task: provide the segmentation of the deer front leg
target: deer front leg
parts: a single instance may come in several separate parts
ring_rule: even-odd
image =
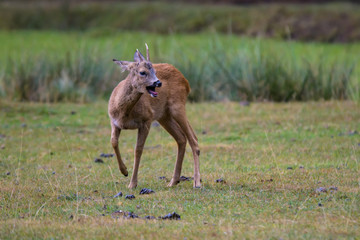
[[[128,172],[126,167],[121,158],[121,157],[118,145],[118,141],[120,134],[121,130],[113,124],[111,122],[111,143],[116,155],[120,171],[124,176],[128,176]]]
[[[134,160],[133,172],[131,180],[129,185],[128,188],[136,188],[137,184],[137,177],[140,161],[144,146],[144,145],[150,129],[150,124],[146,124],[138,129],[137,141],[135,149]]]

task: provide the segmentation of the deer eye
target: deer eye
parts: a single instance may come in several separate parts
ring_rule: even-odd
[[[140,72],[141,77],[142,76],[146,76],[146,72],[145,71],[141,71],[143,72]]]

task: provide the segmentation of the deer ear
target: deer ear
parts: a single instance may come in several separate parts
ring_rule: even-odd
[[[145,61],[145,58],[138,49],[137,49],[134,55],[134,61],[136,62],[140,62]]]
[[[131,62],[125,61],[119,61],[115,59],[113,59],[114,63],[115,63],[121,67],[122,71],[123,72],[127,70],[129,70],[129,69]]]

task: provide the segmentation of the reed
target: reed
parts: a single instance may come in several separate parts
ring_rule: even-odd
[[[10,100],[50,102],[66,101],[75,102],[87,102],[102,98],[108,98],[113,88],[123,77],[110,60],[115,57],[125,60],[131,60],[134,50],[142,47],[145,40],[149,43],[155,62],[168,62],[179,68],[190,82],[192,89],[189,99],[193,101],[220,101],[227,100],[236,101],[240,100],[257,101],[302,101],[339,99],[360,100],[360,84],[358,64],[359,60],[359,44],[337,45],[305,43],[260,39],[251,39],[215,34],[180,35],[161,35],[141,33],[129,33],[113,34],[107,37],[93,37],[91,32],[87,34],[67,33],[18,31],[0,33],[0,43],[7,48],[1,51],[0,63],[2,67],[0,75],[0,97]]]

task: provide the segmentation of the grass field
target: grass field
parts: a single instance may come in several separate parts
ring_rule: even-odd
[[[94,159],[102,153],[111,153],[110,130],[105,101],[88,104],[42,104],[1,101],[0,109],[0,239],[49,239],[108,238],[165,239],[169,238],[180,239],[249,239],[360,239],[360,190],[360,166],[359,103],[345,101],[294,103],[254,103],[247,107],[235,102],[188,104],[187,109],[189,119],[198,135],[201,151],[202,189],[192,189],[192,181],[185,181],[172,188],[166,188],[166,180],[159,180],[160,176],[171,178],[176,156],[176,144],[168,134],[159,127],[153,126],[148,139],[140,167],[138,189],[127,190],[128,179],[119,174],[115,158],[105,158],[103,163],[95,163]],[[133,152],[136,136],[136,131],[122,131],[120,148],[131,175]],[[147,215],[163,216],[174,211],[182,216],[180,221],[113,218],[112,213],[118,210],[131,211],[143,218]],[[182,175],[191,177],[193,168],[190,148],[185,157]],[[134,200],[111,197],[120,191],[137,196]],[[152,188],[156,193],[149,195],[139,195],[140,188]],[[327,192],[316,192],[321,187],[327,188]],[[214,182],[222,177],[227,183]]]
[[[90,30],[84,33],[76,32],[34,31],[0,31],[0,97],[9,100],[52,102],[66,101],[77,102],[87,102],[102,98],[107,99],[111,90],[123,77],[111,60],[115,58],[123,60],[132,60],[135,49],[139,48],[144,53],[144,42],[149,43],[152,62],[168,62],[180,69],[188,79],[192,87],[192,92],[189,97],[191,101],[247,100],[254,101],[270,100],[275,101],[302,101],[315,100],[348,99],[360,101],[360,70],[359,65],[360,47],[359,43],[349,44],[336,44],[304,43],[266,39],[243,38],[232,35],[210,34],[182,34],[164,35],[135,32],[110,32],[106,35],[100,34],[95,30]]]

